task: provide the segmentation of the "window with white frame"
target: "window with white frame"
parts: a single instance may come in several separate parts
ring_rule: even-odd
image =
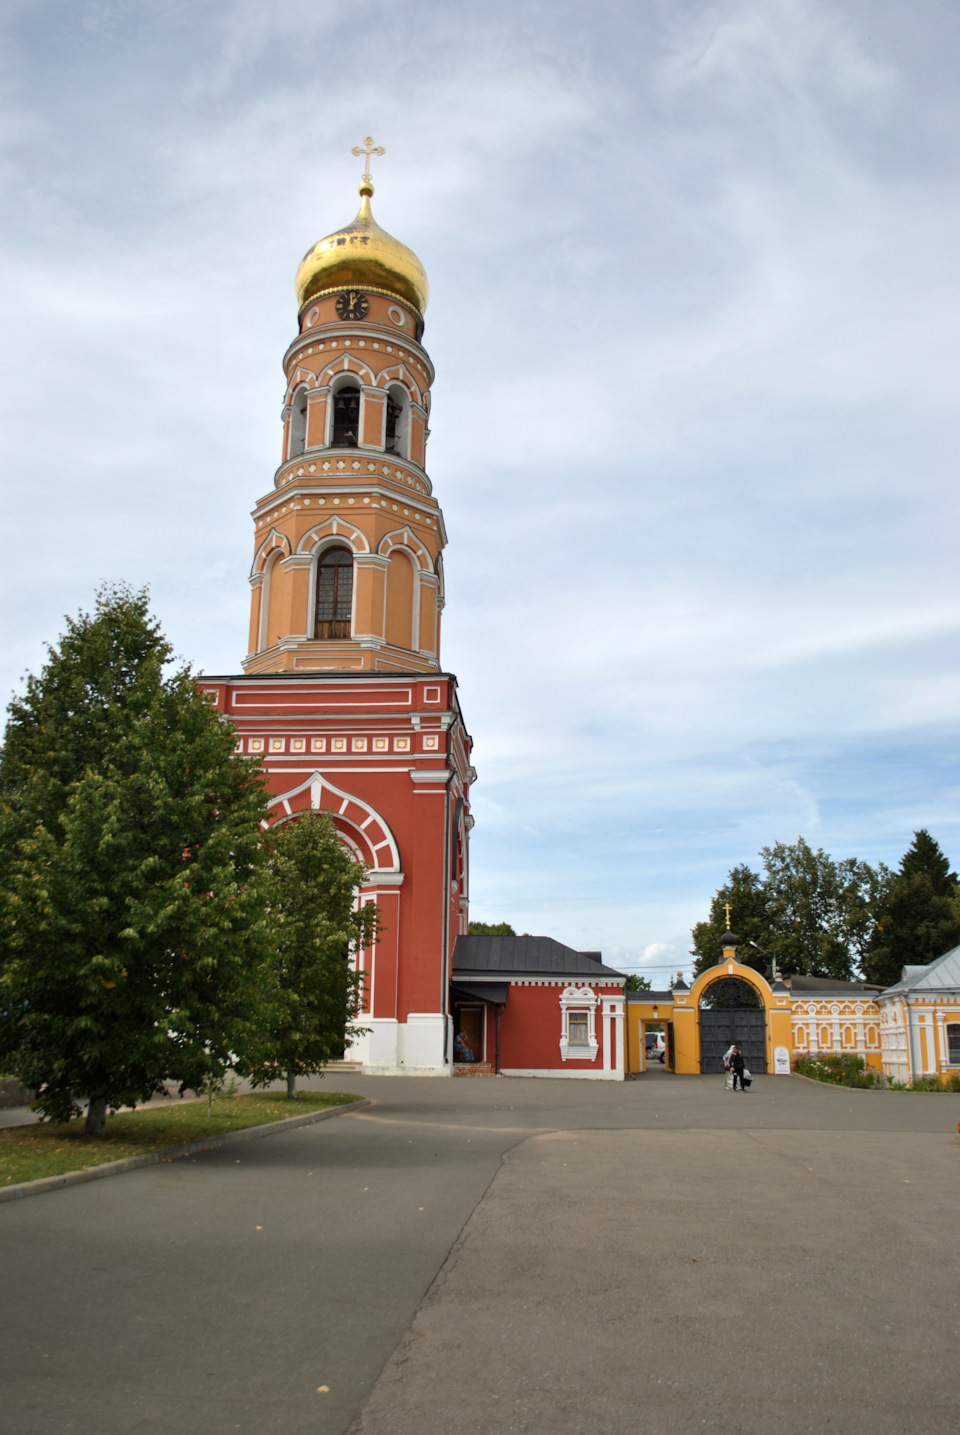
[[[562,1060],[595,1060],[599,1046],[596,1035],[596,1009],[599,998],[590,986],[579,987],[572,985],[563,989],[560,996],[561,1024],[560,1051]]]
[[[315,613],[315,637],[322,640],[350,639],[353,586],[353,552],[345,547],[336,546],[327,549],[322,553],[317,567]]]
[[[586,1045],[588,1041],[588,1013],[584,1010],[572,1010],[567,1012],[567,1037],[570,1044]]]
[[[960,1066],[960,1023],[947,1023],[946,1032],[949,1064]]]

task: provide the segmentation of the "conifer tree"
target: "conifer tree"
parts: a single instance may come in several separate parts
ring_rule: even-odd
[[[924,829],[919,829],[901,861],[899,871],[895,874],[872,941],[864,959],[864,973],[868,980],[888,986],[899,981],[904,965],[926,965],[960,943],[960,885],[937,841]]]
[[[274,981],[280,998],[260,1056],[247,1069],[254,1086],[263,1086],[286,1077],[289,1098],[297,1097],[296,1078],[316,1073],[327,1063],[342,1056],[362,995],[362,977],[351,960],[353,953],[373,941],[377,928],[377,904],[356,905],[355,895],[367,871],[345,848],[329,815],[308,812],[271,830],[268,840],[272,895],[272,916],[275,924]]]
[[[190,668],[172,666],[173,652],[148,610],[146,593],[107,587],[98,593],[94,613],[67,620],[67,629],[39,675],[28,677],[24,695],[13,700],[0,761],[0,1066],[37,1091],[37,1108],[51,1119],[69,1119],[87,1099],[87,1132],[102,1134],[108,1109],[144,1101],[171,1081],[193,1091],[237,1061],[266,1022],[269,941],[261,822],[266,818],[262,780],[253,763],[234,754],[235,735],[200,692]]]

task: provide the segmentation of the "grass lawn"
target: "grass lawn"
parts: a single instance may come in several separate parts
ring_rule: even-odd
[[[262,1092],[214,1099],[210,1116],[207,1100],[185,1100],[108,1115],[105,1137],[92,1139],[83,1135],[83,1119],[64,1124],[43,1123],[38,1125],[0,1129],[0,1187],[85,1168],[202,1139],[212,1135],[269,1123],[357,1100],[356,1096],[338,1092],[302,1091],[293,1102],[279,1092]]]

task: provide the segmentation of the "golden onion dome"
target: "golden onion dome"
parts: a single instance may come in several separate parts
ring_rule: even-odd
[[[412,251],[381,228],[373,218],[369,202],[374,188],[366,179],[360,186],[361,206],[352,223],[320,240],[304,256],[296,274],[296,288],[300,309],[320,292],[342,287],[355,287],[385,290],[410,303],[422,316],[427,304],[429,288],[426,274],[418,258]]]

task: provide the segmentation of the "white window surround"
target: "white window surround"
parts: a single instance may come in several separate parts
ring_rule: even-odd
[[[943,1055],[944,1065],[949,1069],[954,1069],[960,1066],[960,1053],[955,1057],[951,1055],[951,1043],[956,1050],[957,1037],[952,1044],[950,1038],[950,1029],[952,1028],[960,1034],[960,1024],[954,1020],[945,1019],[939,1015],[943,1030]]]
[[[596,1035],[595,1013],[599,998],[590,986],[571,986],[564,987],[560,996],[561,1024],[560,1047],[561,1059],[565,1062],[569,1060],[595,1061],[599,1047]],[[571,1043],[568,1036],[569,1026],[569,1016],[572,1011],[586,1013],[588,1038],[586,1043]]]

